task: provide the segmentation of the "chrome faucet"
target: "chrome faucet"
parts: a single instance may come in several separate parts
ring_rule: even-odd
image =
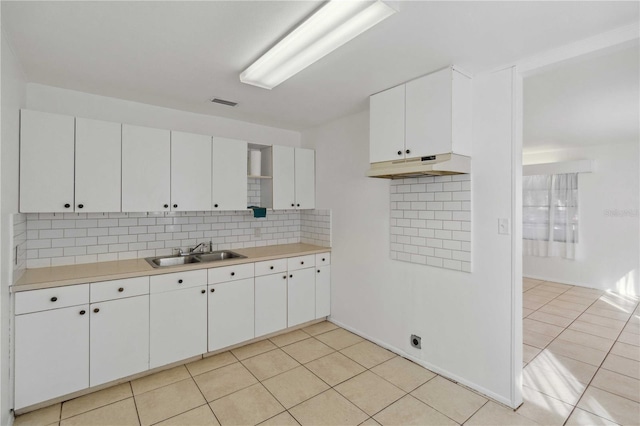
[[[200,253],[205,253],[205,247],[206,243],[204,242],[199,243],[199,244],[192,248],[189,248],[188,251],[190,253],[194,253],[199,247],[200,249]],[[212,242],[211,240],[208,244],[208,252],[211,252],[212,250]]]

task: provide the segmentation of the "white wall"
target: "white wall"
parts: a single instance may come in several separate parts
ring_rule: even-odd
[[[28,83],[27,88],[27,108],[41,111],[145,126],[239,139],[252,143],[269,145],[274,144],[292,146],[300,146],[300,132],[282,129],[214,116],[199,114],[81,92],[33,83]]]
[[[640,275],[639,271],[640,247],[639,237],[640,230],[638,212],[640,205],[639,142],[562,149],[541,153],[525,153],[523,163],[529,164],[588,159],[596,160],[595,172],[579,174],[579,242],[576,249],[576,260],[524,256],[523,271],[525,276],[553,281],[640,295]]]
[[[511,218],[514,200],[512,184],[521,153],[515,146],[512,123],[513,113],[513,77],[511,69],[476,79],[474,83],[474,141],[472,161],[472,232],[473,274],[390,260],[390,181],[366,178],[369,155],[368,112],[356,114],[304,132],[302,136],[303,146],[316,148],[317,174],[317,206],[332,209],[332,320],[399,352],[414,358],[429,368],[461,382],[511,406],[517,406],[521,400],[516,371],[521,371],[521,281],[514,280],[512,236],[497,235],[498,217]],[[408,342],[412,333],[422,336],[423,350],[413,349]]]
[[[11,215],[18,212],[18,176],[19,154],[19,109],[25,106],[26,100],[26,87],[23,73],[3,33],[1,39],[1,84],[0,91],[1,105],[0,124],[1,130],[0,139],[0,291],[0,424],[5,425],[9,424],[12,417],[9,410],[12,406],[12,387],[9,373],[10,367],[10,348],[9,344],[11,307],[9,286],[12,282],[13,269],[12,264],[12,232]]]

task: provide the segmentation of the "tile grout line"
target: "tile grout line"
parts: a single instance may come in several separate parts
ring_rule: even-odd
[[[140,414],[138,410],[137,403],[135,397],[134,391],[133,390],[132,381],[129,381],[128,383],[130,388],[134,405],[135,409],[136,409],[136,413],[138,420],[138,424],[141,425],[142,425],[141,419],[140,418]]]

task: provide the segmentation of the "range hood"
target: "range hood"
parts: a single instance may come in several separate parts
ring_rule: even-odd
[[[370,169],[367,173],[368,177],[391,179],[398,179],[416,177],[427,175],[443,175],[466,174],[471,173],[471,158],[466,156],[451,153],[393,161],[372,163]]]

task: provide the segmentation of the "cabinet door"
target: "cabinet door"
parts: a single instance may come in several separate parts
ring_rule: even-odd
[[[166,130],[141,127],[123,124],[122,129],[122,212],[168,211],[170,203],[170,169],[171,165],[170,158],[170,132]]]
[[[406,157],[415,157],[447,153],[451,152],[452,130],[452,71],[450,67],[415,80],[406,84],[406,149],[411,151]]]
[[[92,304],[90,306],[90,386],[94,386],[147,370],[149,366],[149,295],[140,296]]]
[[[370,96],[370,163],[402,159],[405,157],[405,85],[401,85],[396,87],[374,95]]]
[[[171,210],[176,211],[203,211],[211,209],[211,172],[212,168],[211,161],[212,144],[210,136],[206,136],[180,132],[171,132]]]
[[[330,314],[331,297],[330,266],[322,266],[316,268],[315,293],[315,311],[316,319],[329,316]]]
[[[182,360],[207,352],[207,303],[206,286],[196,287],[150,295],[150,369]]]
[[[272,148],[273,175],[272,179],[273,189],[273,209],[291,209],[295,208],[295,159],[294,148],[275,145]]]
[[[73,211],[74,201],[74,117],[26,110],[21,110],[20,121],[20,212],[26,213],[33,212],[68,212]]]
[[[76,118],[75,167],[75,212],[121,212],[121,124],[81,118]]]
[[[221,138],[213,138],[212,181],[212,196],[213,210],[247,210],[247,143],[243,141]]]
[[[287,272],[269,275],[255,278],[255,333],[256,337],[264,335],[287,328]]]
[[[89,305],[83,305],[15,316],[15,408],[18,409],[89,387]]]
[[[295,194],[296,208],[301,209],[315,209],[315,151],[310,149],[305,149],[295,148]]]
[[[254,278],[218,284],[209,286],[208,299],[208,351],[212,351],[255,338],[254,329]]]
[[[312,320],[316,318],[315,311],[315,267],[294,271],[289,273],[288,282],[288,328]]]

